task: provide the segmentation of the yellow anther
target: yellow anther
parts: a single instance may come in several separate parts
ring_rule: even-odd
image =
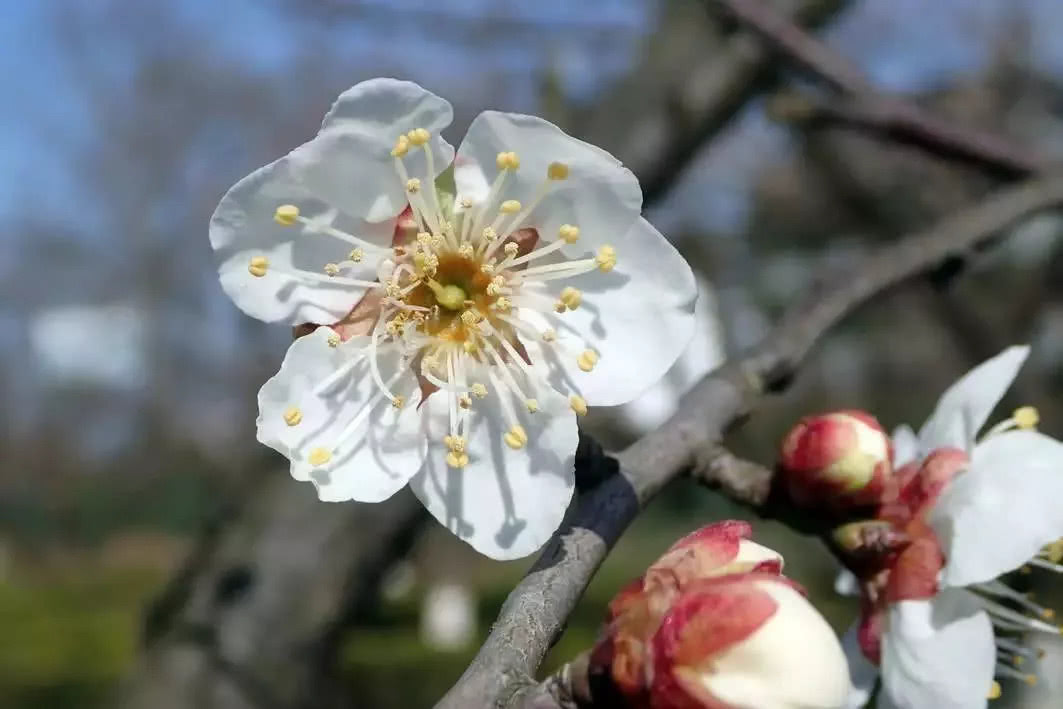
[[[396,258],[402,258],[406,256],[407,252],[407,248],[401,245],[393,246],[393,252]]]
[[[462,208],[466,210],[471,209],[473,205],[473,201],[469,198],[463,196],[459,203]]]
[[[286,424],[293,427],[297,425],[302,421],[303,417],[301,410],[297,407],[293,406],[287,409],[283,414],[283,418]]]
[[[519,249],[518,245],[514,242],[507,242],[503,248],[504,253],[509,257],[515,257]]]
[[[469,242],[463,242],[459,247],[458,251],[459,255],[465,258],[471,258],[474,253],[474,249],[473,245]]]
[[[462,312],[460,316],[461,319],[464,324],[471,327],[477,325],[484,317],[476,311],[470,309]]]
[[[506,284],[505,278],[500,275],[494,277],[488,285],[486,289],[487,295],[492,296],[500,295]]]
[[[364,251],[360,248],[355,248],[349,252],[348,256],[348,260],[352,261],[356,263],[360,263],[364,258]]]
[[[444,437],[443,442],[448,449],[454,452],[461,453],[465,452],[467,442],[465,438],[461,436],[454,436],[448,435]]]
[[[495,269],[494,263],[489,262],[487,263],[483,263],[480,268],[481,272],[486,273],[484,274],[490,275],[494,273]]]
[[[405,397],[398,395],[391,400],[392,407],[396,409],[400,409],[404,406],[405,402]]]
[[[483,228],[482,235],[483,239],[487,241],[491,241],[497,238],[498,234],[494,229],[490,227]]]
[[[461,394],[458,398],[458,403],[459,407],[466,410],[471,408],[472,402],[470,396],[467,394]]]
[[[1014,655],[1012,658],[1013,663],[1016,667],[1020,667],[1025,663],[1025,658],[1021,655]]]
[[[1036,686],[1037,682],[1037,677],[1033,674],[1028,674],[1024,676],[1024,680],[1028,686]]]
[[[334,348],[338,346],[341,342],[341,338],[339,334],[332,332],[327,338],[327,342],[329,346]]]
[[[456,453],[452,451],[447,454],[445,459],[448,466],[459,469],[465,467],[469,461],[469,456],[465,453]]]
[[[1035,429],[1040,420],[1038,410],[1032,406],[1024,406],[1015,410],[1012,417],[1017,427],[1021,429]]]
[[[315,467],[327,464],[332,459],[332,453],[327,449],[322,447],[318,447],[311,450],[308,457],[308,462]]]
[[[528,441],[527,435],[523,427],[519,425],[513,425],[503,437],[505,443],[514,450],[518,450],[524,447]]]
[[[587,404],[584,398],[578,395],[571,395],[569,399],[570,407],[577,415],[582,416],[586,415],[588,410]]]
[[[463,348],[466,353],[471,355],[476,353],[479,349],[477,345],[474,341],[470,340],[466,340],[463,344]]]
[[[998,681],[993,681],[989,689],[987,694],[987,698],[991,700],[998,699],[1002,693],[1001,686]]]
[[[569,224],[563,224],[559,229],[559,238],[569,244],[573,244],[577,242],[581,233],[577,226]]]
[[[539,411],[539,404],[537,400],[533,398],[527,398],[524,403],[529,413],[535,413]]]
[[[1049,608],[1045,608],[1041,613],[1042,618],[1046,620],[1052,620],[1055,616],[1055,611]]]
[[[300,213],[299,207],[291,204],[285,204],[277,207],[274,216],[274,221],[283,226],[290,226],[294,225]]]
[[[256,277],[261,277],[265,276],[270,262],[265,257],[259,256],[251,259],[248,266],[248,270],[250,274]]]
[[[408,132],[406,137],[407,137],[410,145],[419,147],[427,144],[430,138],[430,134],[425,128],[418,128]]]
[[[504,296],[498,298],[495,302],[495,306],[499,311],[504,312],[508,312],[512,307],[512,303],[510,299]]]
[[[478,382],[471,385],[470,391],[473,396],[478,399],[484,399],[488,394],[488,388],[483,384]]]
[[[422,232],[418,232],[415,237],[418,244],[423,248],[427,249],[431,245],[432,237],[432,233],[424,231]]]
[[[500,206],[499,211],[504,214],[514,214],[520,211],[522,204],[517,200],[505,200]]]
[[[408,152],[410,144],[409,139],[404,135],[400,135],[396,140],[395,144],[391,151],[391,156],[398,158],[404,157]]]
[[[592,350],[588,349],[583,351],[577,358],[577,363],[580,369],[585,372],[589,372],[592,370],[599,360],[599,355]]]
[[[520,164],[519,157],[515,152],[499,152],[496,158],[496,164],[499,170],[503,170],[507,169],[512,170],[518,169]]]
[[[558,162],[551,162],[547,169],[547,175],[550,180],[565,180],[569,175],[569,167],[566,163]]]
[[[556,331],[551,328],[544,331],[540,334],[544,342],[552,342],[557,339],[557,335]]]
[[[328,276],[333,277],[339,274],[340,268],[338,264],[334,263],[327,263],[324,267],[324,271]]]
[[[409,178],[406,183],[406,191],[410,193],[415,193],[419,192],[421,185],[421,181],[417,178]]]
[[[582,294],[580,290],[572,287],[565,287],[561,292],[559,299],[569,310],[574,310],[578,308],[582,300]]]
[[[559,300],[554,304],[553,308],[555,312],[559,314],[563,313],[567,311],[567,307],[564,302]]]
[[[604,272],[609,272],[615,267],[617,260],[616,250],[610,245],[603,245],[597,250],[596,262],[600,270]]]

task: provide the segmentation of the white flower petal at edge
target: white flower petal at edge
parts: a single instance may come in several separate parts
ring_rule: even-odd
[[[888,616],[889,631],[883,635],[882,656],[883,691],[878,704],[883,709],[978,709],[986,706],[996,662],[996,653],[992,625],[977,599],[964,590],[949,589],[928,601],[903,601],[892,606]]]
[[[380,246],[379,250],[365,249],[365,259],[343,273],[344,278],[373,279],[380,256],[390,253],[382,248],[389,245],[393,230],[393,223],[373,225],[343,216],[308,191],[293,174],[288,158],[283,158],[254,172],[234,185],[222,199],[210,222],[210,240],[219,261],[219,273],[222,287],[239,308],[251,316],[265,321],[310,322],[333,322],[346,315],[366,288],[354,289],[337,281],[327,281],[321,278],[324,264],[341,260],[352,248],[334,237],[303,226],[282,226],[274,220],[275,211],[280,204],[299,204],[302,213],[325,219],[326,225],[357,233],[360,238]],[[248,265],[256,258],[265,258],[268,267],[262,276],[255,276]],[[308,277],[300,275],[304,271],[316,274]]]
[[[616,240],[618,257],[616,268],[606,273],[595,271],[573,278],[571,284],[580,288],[584,294],[584,303],[577,309],[545,323],[556,328],[560,342],[575,351],[589,344],[601,357],[591,372],[580,372],[576,359],[553,354],[546,359],[554,371],[555,381],[570,382],[569,388],[577,390],[590,405],[605,406],[623,404],[633,399],[662,378],[690,343],[695,327],[694,310],[697,298],[697,284],[689,267],[672,245],[646,220],[639,218],[624,237]]]
[[[273,221],[276,208],[288,204],[298,207],[302,217],[382,248],[365,248],[361,263],[348,265],[341,277],[373,280],[380,259],[389,254],[394,218],[406,207],[405,190],[390,153],[398,134],[421,126],[432,130],[436,172],[446,169],[454,150],[435,134],[451,122],[452,110],[447,102],[412,83],[385,78],[360,83],[342,94],[326,117],[321,131],[314,139],[239,181],[222,199],[210,222],[210,239],[220,264],[219,271],[224,290],[245,313],[266,321],[333,322],[344,316],[360,296],[349,287],[319,279],[326,263],[341,262],[354,245],[306,225],[283,226]],[[256,277],[247,271],[250,260],[265,257],[268,267],[264,276]],[[423,178],[425,171],[422,150],[409,157],[409,168]],[[302,276],[298,272],[310,272],[317,278]]]
[[[849,666],[850,682],[850,688],[844,709],[862,709],[866,706],[872,695],[880,673],[879,668],[868,660],[859,646],[858,637],[859,623],[853,623],[842,637],[841,644]]]
[[[1035,556],[1043,546],[1063,537],[1063,443],[1034,431],[1014,430],[990,436],[974,448],[969,470],[961,474],[950,484],[932,512],[931,522],[942,543],[948,562],[944,570],[944,584],[951,586],[962,586],[988,581],[1019,567]]]
[[[363,351],[369,337],[358,337],[334,347],[328,343],[333,330],[322,327],[292,343],[278,374],[266,382],[259,394],[258,440],[290,457],[293,478],[313,481],[323,501],[355,500],[373,502],[384,500],[403,487],[422,466],[427,449],[421,417],[412,403],[397,410],[377,389],[368,372],[369,363]],[[397,352],[379,359],[384,378],[400,375],[395,388],[410,396],[416,384],[412,376],[399,372]],[[325,465],[313,466],[308,461],[318,449],[329,451],[330,459]]]
[[[970,450],[976,436],[1014,379],[1029,354],[1029,346],[1012,346],[996,356],[975,367],[950,387],[940,399],[933,413],[920,430],[919,435],[921,452],[924,456],[936,448],[949,447]]]
[[[457,162],[465,168],[455,173],[459,198],[478,191],[483,182],[468,168],[477,164],[485,174],[494,175],[496,157],[500,152],[513,151],[519,155],[520,168],[508,175],[503,188],[507,199],[518,199],[526,209],[533,204],[543,187],[548,168],[552,162],[562,162],[568,167],[568,177],[562,183],[551,185],[539,204],[517,225],[537,228],[542,239],[554,241],[562,224],[576,224],[583,230],[579,244],[563,246],[562,251],[569,256],[578,256],[605,243],[614,243],[619,235],[625,234],[641,213],[642,193],[635,176],[614,157],[605,151],[568,135],[552,123],[533,116],[485,111],[474,120],[458,150]]]
[[[894,469],[898,469],[906,464],[917,460],[920,456],[920,440],[911,427],[905,424],[901,424],[894,429],[892,436],[892,440],[894,456],[893,465]]]
[[[432,514],[453,533],[482,553],[496,559],[514,559],[528,555],[543,545],[558,527],[566,511],[574,489],[574,457],[579,435],[574,415],[564,397],[545,388],[538,396],[540,411],[521,420],[528,439],[525,448],[513,451],[502,440],[509,426],[499,398],[492,395],[479,402],[474,414],[469,437],[469,463],[461,470],[445,465],[442,448],[437,446],[430,452],[423,469],[411,482],[411,488]],[[445,398],[432,396],[428,400],[430,441],[439,441],[446,435],[449,416]]]
[[[292,154],[294,168],[314,193],[349,214],[376,222],[393,217],[403,210],[407,203],[404,185],[397,177],[391,151],[398,135],[420,128],[428,130],[433,151],[435,177],[448,167],[454,156],[453,148],[439,136],[440,131],[451,123],[454,111],[448,102],[414,83],[392,79],[373,79],[359,84],[341,94],[325,118],[321,130],[316,138]],[[406,167],[412,177],[426,178],[426,166],[423,151],[415,151],[406,158]]]

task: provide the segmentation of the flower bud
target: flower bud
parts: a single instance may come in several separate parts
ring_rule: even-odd
[[[885,490],[892,471],[892,447],[890,439],[875,418],[862,411],[848,410],[803,418],[784,438],[779,466],[781,479],[793,501],[801,505],[824,505],[834,508],[869,505],[877,503]]]
[[[644,696],[649,686],[652,663],[649,658],[649,644],[661,621],[685,588],[708,579],[731,576],[755,571],[765,576],[780,574],[783,564],[781,555],[750,540],[753,528],[746,521],[725,521],[704,527],[679,540],[647,569],[646,574],[621,590],[608,606],[606,633],[595,648],[591,658],[592,672],[606,676],[613,687],[629,698]]]
[[[848,663],[833,630],[793,584],[781,576],[751,572],[702,581],[687,587],[664,617],[652,642],[653,668],[650,692],[654,709],[799,709],[842,707],[849,689]]]

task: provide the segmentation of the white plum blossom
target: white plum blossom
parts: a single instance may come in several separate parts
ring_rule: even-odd
[[[671,245],[640,215],[642,196],[636,177],[609,154],[536,117],[488,111],[475,118],[457,152],[439,135],[453,117],[449,103],[411,82],[374,78],[342,93],[314,139],[240,181],[224,196],[210,223],[210,240],[219,257],[222,287],[245,313],[264,320],[323,325],[293,342],[277,374],[259,392],[258,439],[290,458],[293,477],[314,483],[322,500],[383,501],[407,483],[440,523],[481,552],[498,560],[525,556],[540,547],[559,525],[572,495],[578,417],[590,406],[627,403],[665,374],[692,336],[697,288],[690,268]]]
[[[1030,348],[1016,345],[974,368],[947,390],[918,434],[903,425],[894,434],[895,468],[926,462],[929,455],[943,452],[955,462],[928,492],[924,517],[945,561],[930,567],[930,574],[939,568],[931,597],[891,602],[883,618],[880,668],[873,666],[859,650],[855,625],[844,638],[853,684],[850,706],[862,706],[881,671],[880,707],[962,709],[982,707],[1001,690],[994,678],[1035,681],[1035,674],[1017,668],[1037,656],[1022,640],[1030,632],[1060,633],[1060,628],[1048,622],[1055,615],[997,578],[1021,568],[1040,567],[1061,573],[1063,566],[1047,558],[1063,534],[1063,443],[1034,430],[1038,413],[1031,407],[1018,408],[1011,417],[977,437],[1027,357]]]

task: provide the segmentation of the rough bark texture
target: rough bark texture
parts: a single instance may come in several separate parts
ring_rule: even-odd
[[[247,506],[210,533],[185,570],[177,576],[149,614],[144,653],[122,696],[122,706],[139,709],[258,709],[345,706],[333,677],[335,650],[342,630],[375,596],[378,580],[391,562],[405,554],[425,516],[422,507],[407,490],[384,503],[374,505],[321,503],[310,485],[294,483],[284,469],[264,472],[261,487]]]

